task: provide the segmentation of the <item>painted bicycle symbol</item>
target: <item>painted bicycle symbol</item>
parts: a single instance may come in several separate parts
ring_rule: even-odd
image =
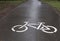
[[[57,32],[57,28],[56,28],[53,26],[45,25],[45,22],[41,22],[35,23],[23,22],[26,24],[22,25],[17,25],[13,26],[11,30],[15,32],[23,32],[27,31],[29,27],[31,27],[35,29],[40,30],[43,32],[48,33],[56,33]],[[23,30],[21,30],[17,30],[14,28],[21,29]],[[37,27],[36,28],[36,26],[37,26]],[[25,29],[23,29],[23,28],[24,28]],[[53,29],[53,30],[52,31],[52,29]]]

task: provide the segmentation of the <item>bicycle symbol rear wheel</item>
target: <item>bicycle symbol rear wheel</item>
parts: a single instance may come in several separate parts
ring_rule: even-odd
[[[53,27],[54,26],[43,26],[41,30],[46,33],[53,33],[57,32],[57,28]],[[52,32],[50,28],[54,29]],[[43,28],[45,27],[46,29]],[[50,30],[50,31],[49,32],[49,30]]]

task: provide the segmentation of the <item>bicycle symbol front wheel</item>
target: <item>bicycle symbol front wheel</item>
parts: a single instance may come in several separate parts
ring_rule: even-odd
[[[28,28],[29,27],[20,25],[16,25],[14,26],[13,26],[11,30],[15,32],[24,32],[28,30]],[[23,30],[16,30],[15,28],[21,29],[24,28]]]

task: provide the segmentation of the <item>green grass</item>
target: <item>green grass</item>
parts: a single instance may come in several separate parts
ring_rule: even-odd
[[[60,1],[51,1],[47,2],[47,3],[56,8],[59,10],[60,10]]]
[[[0,1],[0,4],[19,4],[25,1]]]
[[[0,11],[10,6],[16,6],[24,2],[20,1],[0,1]]]

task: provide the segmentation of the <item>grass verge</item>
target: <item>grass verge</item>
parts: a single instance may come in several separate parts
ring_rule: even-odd
[[[60,11],[60,1],[48,1],[50,2],[45,2],[56,8]]]

